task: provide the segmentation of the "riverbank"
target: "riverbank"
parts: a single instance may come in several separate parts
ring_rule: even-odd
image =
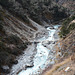
[[[49,28],[49,30],[47,29],[48,32],[48,35],[46,35],[46,37],[44,36],[39,39],[39,38],[37,40],[35,39],[35,43],[36,41],[40,41],[37,43],[37,47],[36,48],[37,49],[37,52],[33,60],[34,61],[34,66],[25,70],[23,70],[21,72],[20,71],[18,75],[23,75],[26,74],[26,75],[29,75],[30,74],[31,75],[37,74],[40,75],[42,72],[46,67],[55,63],[55,51],[53,47],[55,46],[56,43],[53,42],[57,42],[57,40],[59,39],[58,34],[56,34],[59,30],[58,30],[59,25],[54,26],[53,30],[52,28],[51,29]],[[43,45],[46,44],[48,45],[48,42],[52,42],[49,44],[50,48],[47,47]],[[44,42],[44,41],[46,41]],[[45,42],[47,42],[45,43]],[[40,32],[41,33],[41,32]],[[44,35],[44,34],[43,34]],[[42,35],[41,35],[42,36]],[[40,63],[39,63],[40,62]]]
[[[48,49],[50,49],[49,55],[47,61],[47,65],[45,69],[43,69],[42,73],[39,75],[43,75],[52,68],[52,66],[56,63],[57,59],[57,52],[59,55],[59,51],[58,53],[57,51],[56,45],[58,45],[57,47],[60,47],[60,45],[57,44],[60,39],[59,35],[58,34],[60,30],[61,25],[55,25],[55,27],[54,27],[56,30],[53,36],[54,36],[54,40],[53,37],[50,42],[48,44],[44,44],[46,45]],[[52,59],[51,54],[54,54],[52,55],[53,57]],[[52,40],[53,38],[53,42]],[[54,61],[53,62],[53,60],[54,60]]]
[[[68,34],[66,34],[66,36],[58,41],[56,45],[56,49],[58,49],[56,50],[56,58],[57,58],[56,63],[53,66],[49,66],[49,68],[46,69],[45,72],[42,75],[75,75],[75,40],[74,39],[75,39],[75,29],[73,29]],[[72,22],[69,22],[69,24],[66,25],[70,25],[70,23],[72,23]],[[65,29],[65,30],[67,30]],[[74,25],[73,25],[74,26]],[[73,27],[72,28],[73,28]],[[75,28],[75,27],[74,27]],[[59,47],[60,46],[60,47]]]
[[[34,34],[35,38],[31,39],[30,40],[31,44],[29,46],[29,43],[27,49],[25,49],[21,55],[16,57],[16,60],[19,62],[15,64],[11,67],[10,73],[6,75],[17,75],[15,74],[22,75],[22,74],[25,75],[23,74],[29,75],[29,73],[34,73],[32,75],[35,74],[39,74],[40,75],[41,72],[42,74],[42,72],[48,65],[53,64],[54,64],[55,57],[54,53],[55,55],[55,51],[53,47],[54,47],[56,43],[59,38],[57,33],[58,31],[58,25],[54,26],[50,26],[47,28],[40,28],[40,30],[39,30]],[[45,45],[47,46],[44,46]],[[34,69],[34,72],[33,71]]]
[[[29,67],[33,66],[33,59],[36,53],[36,45],[33,44],[29,46],[28,47],[23,53],[23,55],[22,55],[18,57],[17,56],[18,64],[14,65],[13,66],[11,70],[10,74],[7,75],[15,75],[19,72],[24,69],[25,70],[27,66]]]

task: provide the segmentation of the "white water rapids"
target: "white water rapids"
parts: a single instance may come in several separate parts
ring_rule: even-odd
[[[41,70],[45,69],[45,68],[47,65],[47,63],[54,64],[54,60],[55,58],[53,52],[52,53],[50,52],[54,50],[52,50],[55,44],[51,43],[50,43],[48,48],[42,44],[45,43],[46,43],[47,46],[47,43],[46,42],[52,41],[53,42],[57,41],[59,38],[57,34],[58,30],[58,27],[61,25],[56,25],[55,24],[54,29],[52,29],[49,27],[47,28],[48,34],[49,32],[48,37],[45,37],[45,36],[37,40],[41,41],[42,42],[38,43],[36,48],[37,50],[37,52],[35,56],[33,62],[34,60],[34,66],[30,68],[25,69],[27,70],[23,70],[17,75],[39,75],[41,71]],[[53,61],[49,62],[51,61],[47,62],[47,60],[49,57],[50,55],[50,57],[49,61],[50,59]]]

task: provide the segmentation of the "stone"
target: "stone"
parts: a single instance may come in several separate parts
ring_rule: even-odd
[[[48,44],[51,44],[51,41],[49,41]]]
[[[52,43],[55,44],[55,42]]]
[[[2,69],[4,73],[9,73],[10,71],[10,70],[9,66],[5,65],[6,66],[2,66]]]
[[[19,62],[16,60],[12,63],[17,64]]]
[[[46,45],[43,46],[46,47]]]
[[[34,66],[33,64],[28,64],[24,67],[26,68],[30,68]]]

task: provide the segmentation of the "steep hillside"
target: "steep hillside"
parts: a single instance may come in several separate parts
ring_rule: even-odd
[[[52,68],[51,70],[46,72],[45,75],[54,75],[58,74],[59,75],[64,75],[62,74],[67,75],[74,75],[75,73],[75,15],[71,16],[73,17],[70,17],[64,21],[62,27],[61,26],[60,38],[62,34],[62,39],[60,39],[56,46],[57,52],[56,56],[57,58],[56,63]]]
[[[38,26],[39,26],[38,24],[36,28],[36,25],[35,25],[31,23],[31,18],[29,23],[26,23],[21,19],[12,15],[13,14],[9,14],[11,13],[9,12],[1,6],[0,7],[0,74],[2,74],[2,72],[5,73],[9,73],[10,72],[10,68],[11,68],[13,64],[17,64],[18,62],[16,59],[16,57],[22,54],[23,52],[27,47],[27,46],[31,44],[29,41],[29,39],[31,39],[34,35],[34,33],[38,30]]]
[[[2,6],[13,14],[21,18],[27,23],[29,22],[27,18],[27,15],[29,17],[38,23],[42,25],[42,24],[44,21],[48,23],[55,22],[53,21],[58,21],[62,19],[67,17],[67,13],[66,15],[64,8],[60,7],[59,7],[50,0],[44,1],[45,0],[41,1],[40,0],[36,2],[33,0],[35,2],[33,2],[29,0],[12,0],[8,1],[10,0],[4,1],[5,0],[0,0],[0,3]]]
[[[66,8],[68,8],[66,9],[72,11],[70,13],[72,14],[73,11],[75,14],[75,0],[56,0],[56,2],[60,5],[61,5]]]
[[[62,74],[67,75],[74,75],[75,73],[75,30],[72,30],[67,36],[65,39],[60,41],[61,49],[58,48],[57,51],[57,57],[58,61],[56,61],[56,63],[52,68],[52,69],[48,71],[43,75],[58,75],[56,74],[60,75],[64,75]],[[59,52],[59,53],[58,54],[58,52]]]
[[[59,32],[60,37],[61,37],[65,38],[67,35],[68,34],[73,30],[75,29],[75,21],[74,23],[75,19],[75,15],[72,16],[68,18],[62,23],[62,27],[60,33]]]

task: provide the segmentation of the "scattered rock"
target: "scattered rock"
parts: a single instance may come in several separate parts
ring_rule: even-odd
[[[40,43],[38,42],[34,42],[34,44]]]
[[[33,56],[29,57],[32,59],[35,57]]]
[[[48,44],[51,44],[51,41],[49,41]]]
[[[61,52],[58,52],[57,54],[58,56],[62,56]]]
[[[50,26],[45,26],[45,28],[48,28]]]
[[[55,44],[55,42],[52,43]]]
[[[10,70],[9,66],[5,65],[7,66],[2,66],[2,69],[4,73],[9,73],[10,71]]]
[[[43,46],[46,47],[46,45]]]
[[[33,62],[33,60],[30,60],[30,62]]]

